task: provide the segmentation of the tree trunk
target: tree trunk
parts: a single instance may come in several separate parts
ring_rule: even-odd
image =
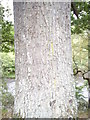
[[[54,2],[56,3],[52,3],[46,2],[48,3],[38,2],[39,3],[31,2],[33,3],[28,2],[16,3],[14,2],[15,27],[15,54],[16,60],[15,58],[16,76],[16,87],[15,108],[15,113],[20,113],[21,116],[27,118],[58,118],[62,117],[64,118],[71,117],[75,117],[76,113],[76,106],[74,82],[72,68],[72,61],[71,44],[70,13],[70,3],[60,3]]]

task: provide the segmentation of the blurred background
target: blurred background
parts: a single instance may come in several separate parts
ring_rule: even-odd
[[[89,11],[90,13],[90,6],[89,2],[75,2],[71,4],[71,31],[72,49],[72,54],[73,68],[73,72],[76,84],[76,95],[78,107],[78,117],[84,118],[88,118],[89,114],[90,104],[89,94],[90,82],[90,70],[89,63],[90,55],[89,57],[90,47],[90,41],[89,43],[90,37],[90,28],[89,24],[90,18]],[[14,24],[13,5],[13,0],[2,0],[0,4],[0,34],[1,32],[0,39],[0,62],[2,67],[0,73],[2,74],[1,81],[2,79],[2,83],[0,86],[0,95],[0,100],[2,103],[2,114],[3,118],[13,117],[13,109],[15,93],[15,60],[14,41]],[[0,108],[1,110],[1,106]]]

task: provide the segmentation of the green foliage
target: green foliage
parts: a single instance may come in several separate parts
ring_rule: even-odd
[[[82,98],[84,100],[85,97],[82,95],[82,89],[86,86],[81,86],[77,87],[76,85],[76,98],[80,101]]]
[[[1,43],[2,42],[1,47],[2,53],[3,51],[6,52],[14,51],[14,28],[12,24],[13,23],[7,22],[9,21],[4,21],[2,25],[2,33],[1,31],[2,35]]]
[[[6,53],[2,52],[3,53],[0,53],[1,58],[0,58],[2,62],[2,71],[3,77],[11,78],[15,78],[15,56],[13,52]]]
[[[0,41],[1,45],[0,46],[0,50],[3,52],[9,52],[13,51],[14,53],[14,27],[12,23],[13,22],[5,21],[4,18],[4,13],[7,12],[9,12],[9,9],[8,9],[5,11],[4,6],[3,8],[1,4],[0,6],[0,16],[1,14],[0,19],[1,17],[0,22],[0,34],[1,32]]]
[[[1,32],[0,37],[0,49],[2,52],[2,53],[0,52],[0,61],[2,64],[2,78],[7,77],[14,78],[15,76],[15,62],[14,47],[14,28],[12,22],[6,21],[4,19],[4,14],[6,11],[9,15],[9,10],[8,8],[5,12],[4,6],[3,8],[1,4],[0,5],[0,34]],[[12,94],[8,92],[8,89],[7,84],[3,78],[2,81],[0,85],[0,100],[2,103],[2,116],[5,117],[9,117],[10,115],[10,110],[8,109],[12,109],[14,101],[14,97],[11,95]],[[7,53],[8,52],[10,53]]]
[[[87,72],[88,70],[88,35],[85,31],[85,33],[79,34],[74,34],[71,36],[72,40],[72,49],[73,57],[72,55],[73,59],[73,70],[74,74],[76,73],[76,69],[79,68],[77,69],[83,72]],[[88,81],[86,81],[86,83],[82,86],[77,86],[76,84],[76,94],[78,109],[80,111],[86,111],[88,108],[88,102],[86,101],[84,96],[82,92],[83,92],[83,88],[87,87],[88,85]]]
[[[72,46],[73,60],[73,69],[75,73],[75,70],[78,66],[78,69],[82,71],[82,72],[87,71],[88,71],[88,35],[85,33],[81,34],[78,34],[80,35],[75,34],[71,36],[72,38]]]
[[[9,112],[9,109],[13,109],[14,99],[15,98],[11,95],[12,94],[8,92],[8,88],[6,83],[4,79],[2,79],[2,83],[0,85],[0,94],[1,92],[0,97],[0,102],[2,102],[2,116],[5,117],[6,117]]]
[[[72,8],[71,11],[72,11],[71,14],[71,27],[72,29],[71,30],[72,34],[76,34],[74,33],[78,34],[81,33],[85,30],[90,30],[90,23],[89,25],[90,19],[90,8],[89,10],[90,6],[90,3],[88,2],[75,2],[74,5],[75,3],[75,7],[78,13],[78,17],[80,18],[77,18],[73,12]]]
[[[85,84],[81,86],[77,86],[76,84],[76,95],[78,108],[79,111],[83,111],[88,109],[88,103],[85,99],[84,95],[82,94],[83,90],[84,87],[85,89],[86,85],[87,84]]]
[[[2,92],[2,102],[3,108],[11,107],[12,106],[14,101],[14,97],[8,92]]]
[[[0,98],[2,99],[0,99],[2,103],[2,107],[5,108],[11,107],[13,105],[14,99],[15,98],[11,95],[12,94],[8,92],[8,88],[6,83],[4,79],[2,79],[2,84],[0,88],[0,92],[2,93]]]
[[[2,115],[3,117],[7,115],[6,114],[8,113],[8,110],[4,108],[2,108]]]

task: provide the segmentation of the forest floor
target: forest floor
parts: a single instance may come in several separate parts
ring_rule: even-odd
[[[89,117],[89,112],[87,111],[80,111],[78,114],[78,118],[89,118],[88,115]]]

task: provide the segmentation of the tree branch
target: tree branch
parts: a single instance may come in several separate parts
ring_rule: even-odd
[[[78,11],[77,10],[74,2],[71,2],[71,6],[75,15],[78,17],[76,18],[80,18],[78,16]]]

